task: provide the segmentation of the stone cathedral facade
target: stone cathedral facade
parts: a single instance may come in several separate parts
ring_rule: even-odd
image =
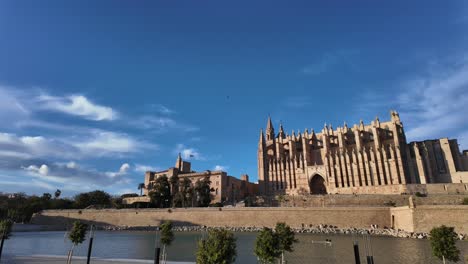
[[[366,125],[362,122],[351,127],[345,125],[334,129],[327,125],[318,133],[306,130],[302,133],[293,131],[291,135],[286,134],[281,123],[277,135],[269,117],[265,133],[261,130],[258,148],[258,175],[260,192],[267,195],[282,194],[370,194],[375,193],[384,194],[407,193],[419,191],[425,192],[424,186],[430,183],[462,183],[461,188],[467,188],[468,178],[468,151],[459,152],[457,140],[450,140],[446,138],[407,143],[403,125],[397,112],[391,110],[390,121],[380,122],[378,118]]]

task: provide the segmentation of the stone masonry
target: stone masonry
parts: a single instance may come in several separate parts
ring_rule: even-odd
[[[461,153],[458,147],[457,140],[445,138],[407,143],[403,125],[397,112],[391,110],[390,121],[382,122],[377,118],[368,125],[362,122],[349,128],[346,123],[341,127],[334,129],[326,124],[320,133],[306,130],[302,133],[293,131],[290,135],[286,134],[282,124],[278,127],[280,133],[276,134],[270,117],[265,132],[261,131],[258,146],[258,176],[260,193],[268,195],[283,194],[335,194],[346,193],[351,194],[370,193],[397,194],[407,192],[406,185],[411,184],[423,185],[435,183],[468,183],[468,150]]]

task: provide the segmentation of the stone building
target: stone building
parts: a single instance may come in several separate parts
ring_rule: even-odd
[[[154,181],[159,177],[164,175],[169,178],[174,175],[178,176],[180,181],[187,177],[194,185],[197,180],[201,180],[208,176],[211,182],[212,194],[214,198],[212,202],[214,203],[218,202],[235,203],[240,201],[246,197],[251,195],[255,195],[258,191],[258,184],[249,182],[249,178],[248,175],[241,175],[240,179],[229,175],[223,171],[212,171],[208,170],[200,172],[191,171],[191,163],[183,160],[179,153],[175,166],[159,172],[147,171],[145,174],[145,182],[144,180],[145,187],[144,192],[146,196],[150,191]]]
[[[334,130],[331,125],[325,125],[321,132],[308,131],[286,134],[281,123],[277,135],[269,117],[265,133],[261,130],[258,148],[258,169],[259,189],[262,194],[299,194],[303,193],[322,194],[348,194],[379,193],[383,194],[402,193],[420,190],[421,185],[432,183],[468,183],[468,151],[460,152],[458,147],[457,140],[445,138],[407,143],[403,125],[397,112],[391,110],[391,120],[386,122],[380,122],[378,118],[367,125],[361,122],[349,128],[346,123]]]

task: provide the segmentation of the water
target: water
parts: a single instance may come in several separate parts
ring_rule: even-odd
[[[312,263],[354,263],[353,246],[353,241],[357,239],[359,241],[362,263],[365,263],[365,253],[364,240],[360,237],[356,237],[340,235],[325,235],[297,234],[299,243],[295,244],[295,252],[286,254],[286,259],[289,264]],[[155,235],[151,232],[123,231],[97,231],[94,239],[93,256],[103,258],[152,259],[154,255]],[[371,237],[375,264],[406,263],[416,264],[441,263],[431,256],[429,240],[404,239],[384,237]],[[25,255],[66,255],[68,250],[71,246],[70,242],[65,237],[65,232],[59,231],[55,232],[15,232],[11,238],[5,242],[4,254],[16,256]],[[194,253],[196,249],[197,240],[203,235],[198,232],[176,232],[174,244],[168,248],[168,259],[174,261],[195,261]],[[253,253],[253,249],[256,233],[236,233],[238,254],[236,263],[257,263]],[[74,254],[80,256],[86,256],[87,252],[88,240],[83,244],[77,247]],[[458,248],[462,251],[461,258],[468,253],[468,241],[458,242]],[[332,239],[332,246],[327,246],[322,243],[313,243],[313,241],[322,241],[326,239]]]

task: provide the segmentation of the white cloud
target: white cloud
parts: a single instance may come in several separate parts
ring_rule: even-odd
[[[120,157],[146,149],[158,150],[158,146],[137,140],[125,134],[121,134],[107,131],[95,131],[88,135],[75,136],[64,138],[49,139],[42,136],[19,136],[15,134],[7,133],[0,133],[0,168],[18,168],[28,165],[24,163],[29,160],[43,160],[56,159],[60,160],[67,159],[85,159],[97,157]],[[65,164],[70,168],[76,168],[74,163]]]
[[[399,83],[397,87],[393,88],[396,92],[393,94],[380,94],[375,92],[367,94],[356,104],[357,111],[365,115],[372,112],[374,114],[383,107],[390,109],[396,109],[400,112],[400,116],[405,126],[405,131],[408,141],[423,140],[446,137],[453,138],[460,137],[460,142],[463,148],[468,148],[468,141],[465,139],[468,134],[468,116],[465,109],[468,104],[468,56],[459,56],[455,59],[433,60],[427,65],[426,70],[419,73]]]
[[[311,105],[312,100],[308,97],[304,96],[295,96],[291,97],[287,97],[285,101],[284,100],[284,105],[291,108],[303,108],[308,106]]]
[[[135,169],[133,169],[137,172],[144,173],[148,171],[159,171],[162,170],[158,167],[156,167],[145,165],[139,164],[135,164]]]
[[[161,132],[175,131],[190,132],[199,130],[195,126],[184,124],[178,122],[174,119],[166,116],[160,116],[144,115],[134,120],[130,120],[129,123],[138,128],[143,129],[150,130],[154,132],[163,133]]]
[[[182,158],[185,159],[201,160],[205,160],[205,157],[202,156],[201,153],[199,153],[197,149],[193,148],[186,147],[186,146],[182,144],[179,144],[176,146],[175,153],[181,153]]]
[[[137,152],[141,150],[141,149],[152,148],[153,150],[158,149],[156,145],[139,141],[130,136],[126,134],[106,131],[97,131],[91,135],[86,138],[80,139],[73,143],[75,147],[80,149],[83,153],[87,155],[98,156],[106,156],[118,154],[125,154]]]
[[[130,168],[130,165],[127,163],[123,163],[125,164],[122,164],[118,172],[106,172],[106,176],[107,175],[113,178],[117,176],[123,176],[127,174]]]
[[[402,117],[406,121],[406,133],[408,138],[416,140],[421,140],[431,138],[454,136],[468,132],[468,116],[465,109],[468,104],[468,60],[464,59],[451,65],[439,66],[435,69],[430,71],[427,75],[416,77],[406,82],[404,86],[404,90],[398,98],[398,103]]]
[[[119,173],[122,174],[126,174],[130,168],[130,165],[127,163],[123,163],[125,164],[122,164],[119,170]]]
[[[72,169],[76,169],[78,167],[76,163],[73,161],[69,162],[66,164],[66,166],[67,168]]]
[[[24,159],[36,158],[51,157],[60,157],[65,158],[70,156],[78,150],[73,146],[61,141],[47,139],[41,136],[17,136],[16,134],[6,133],[0,133],[0,158],[14,157]]]
[[[212,169],[215,171],[225,171],[225,172],[227,171],[229,167],[227,166],[217,165]]]
[[[33,179],[32,181],[33,185],[35,185],[37,187],[43,188],[47,190],[56,190],[56,187],[50,184],[43,181]]]
[[[115,120],[118,116],[117,112],[110,107],[95,104],[88,99],[82,95],[74,95],[63,97],[52,96],[46,95],[42,95],[37,97],[38,102],[40,103],[42,108],[50,110],[55,111],[66,113],[71,115],[80,116],[90,120],[100,121],[103,120]]]
[[[11,125],[15,121],[29,117],[30,113],[23,101],[24,94],[18,91],[8,87],[0,86],[0,119],[2,123]]]
[[[151,108],[162,114],[170,114],[174,113],[174,111],[165,106],[161,104],[153,104],[152,103]]]
[[[100,172],[100,171],[79,166],[75,163],[73,169],[68,164],[50,163],[48,164],[34,164],[21,168],[25,171],[34,179],[39,180],[45,183],[50,184],[70,185],[77,186],[83,185],[88,186],[84,189],[92,188],[108,187],[115,184],[124,183],[128,180],[124,177],[128,174],[130,167],[128,163],[122,164],[117,172]],[[84,187],[78,187],[81,189]]]
[[[354,50],[337,50],[337,51],[326,53],[322,55],[319,59],[303,68],[302,71],[304,74],[313,75],[319,75],[328,72],[334,68],[341,65],[354,70],[358,68],[355,64],[355,59],[359,53]]]

